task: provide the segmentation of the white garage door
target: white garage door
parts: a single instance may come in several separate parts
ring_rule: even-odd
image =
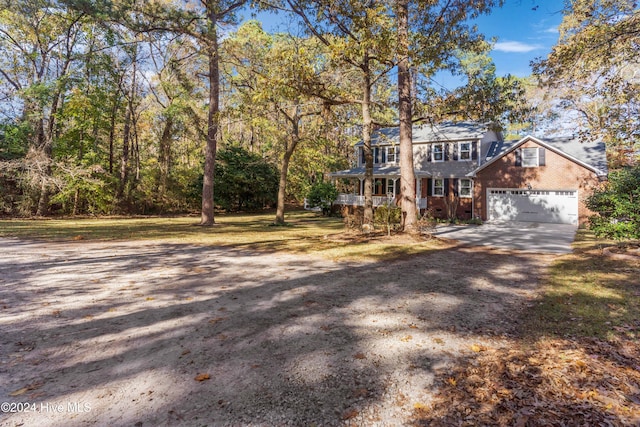
[[[490,189],[487,195],[489,220],[498,221],[517,221],[578,224],[578,202],[577,191],[555,190],[500,189]]]

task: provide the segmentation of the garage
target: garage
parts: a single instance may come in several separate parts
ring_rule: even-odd
[[[516,221],[573,224],[578,225],[578,196],[576,190],[546,190],[524,189],[510,189],[490,188],[487,191],[488,215],[489,221]]]

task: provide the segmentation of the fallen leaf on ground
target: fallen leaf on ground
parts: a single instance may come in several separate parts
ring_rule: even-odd
[[[210,379],[210,375],[208,374],[198,374],[194,379],[197,381],[201,382]]]
[[[13,392],[9,393],[9,396],[18,396],[23,394],[30,390],[26,387],[19,389]]]
[[[342,420],[347,420],[356,417],[359,413],[357,410],[353,409],[352,409],[343,413],[342,418]]]
[[[487,349],[483,346],[478,344],[472,344],[470,347],[473,352],[480,352],[485,350]]]
[[[14,396],[19,396],[27,392],[28,391],[34,390],[40,387],[42,385],[40,384],[31,384],[27,386],[10,393],[9,392],[9,396],[16,397]]]

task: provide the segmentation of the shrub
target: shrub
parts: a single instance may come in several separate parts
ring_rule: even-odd
[[[640,239],[640,165],[617,170],[610,173],[608,182],[598,189],[587,199],[586,204],[589,209],[598,214],[589,218],[591,228],[597,236],[611,238],[619,240],[628,239]]]
[[[401,224],[402,214],[401,208],[398,207],[389,203],[376,207],[374,214],[374,223],[384,226],[387,230],[387,234],[389,235],[392,228],[399,226]]]
[[[313,185],[307,196],[307,200],[310,206],[322,208],[323,214],[328,215],[331,211],[333,203],[338,198],[338,190],[332,183],[326,182],[320,182]]]

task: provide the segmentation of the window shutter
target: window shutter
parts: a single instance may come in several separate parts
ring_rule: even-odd
[[[453,185],[453,193],[456,198],[459,194],[458,188],[458,184],[459,180],[457,178],[453,178],[455,179],[452,179]]]
[[[427,196],[432,196],[433,194],[433,179],[429,178],[428,180],[427,178]]]
[[[515,152],[515,166],[522,166],[522,153],[521,149],[516,149]]]
[[[540,147],[539,149],[538,147],[538,154],[539,166],[544,166],[546,165],[545,154],[545,148]]]
[[[477,156],[477,143],[473,142],[472,145],[471,160],[476,160]]]
[[[400,181],[399,179],[395,181],[395,191],[396,195],[399,195],[401,193],[400,186]]]
[[[446,179],[443,179],[444,192],[444,196],[448,196],[449,194],[449,179],[445,178]]]
[[[365,165],[366,161],[365,160],[364,150],[361,146],[359,149],[360,155],[361,165]]]
[[[381,149],[382,155],[381,163],[386,163],[386,157],[387,151],[386,147],[382,147]]]
[[[458,149],[459,145],[457,144],[453,144],[452,151],[453,149],[453,161],[458,160]]]
[[[447,143],[443,144],[444,160],[447,161],[449,160],[449,144],[445,144]]]
[[[427,147],[427,161],[430,162],[432,161],[432,144],[428,144]]]

